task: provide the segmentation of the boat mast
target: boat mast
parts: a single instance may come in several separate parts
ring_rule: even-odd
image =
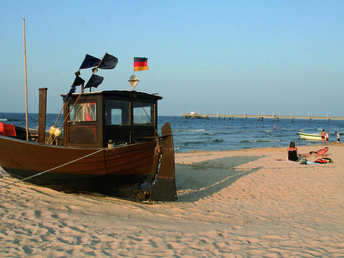
[[[27,85],[27,71],[26,54],[26,47],[25,30],[25,17],[23,17],[23,35],[24,53],[24,64],[25,82],[25,99],[26,117],[26,139],[28,142],[28,102]]]

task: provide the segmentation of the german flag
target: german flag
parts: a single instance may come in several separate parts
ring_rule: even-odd
[[[134,71],[138,71],[149,70],[149,69],[147,65],[148,58],[142,57],[134,57]]]

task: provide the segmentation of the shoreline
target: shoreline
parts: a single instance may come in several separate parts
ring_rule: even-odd
[[[110,197],[101,197],[78,194],[68,194],[22,182],[8,187],[1,190],[0,252],[2,256],[128,256],[154,256],[175,257],[182,256],[229,257],[242,256],[263,257],[315,257],[324,256],[335,257],[344,256],[344,205],[342,201],[344,197],[343,147],[337,144],[329,144],[328,156],[335,162],[330,164],[303,165],[293,162],[275,161],[287,156],[287,146],[282,148],[267,148],[219,151],[205,151],[182,153],[176,153],[176,183],[179,199],[175,202],[157,202],[151,205],[130,202]],[[297,146],[301,153],[320,148],[325,145]],[[2,172],[1,185],[16,181]]]
[[[287,156],[287,148],[290,146],[285,146],[287,147],[269,147],[253,148],[247,149],[225,150],[212,150],[208,151],[200,150],[196,150],[185,152],[179,153],[175,153],[176,164],[180,163],[183,164],[185,157],[182,156],[187,156],[189,157],[198,154],[204,158],[202,159],[198,159],[196,158],[194,162],[204,161],[208,158],[210,158],[214,159],[216,154],[220,157],[224,157],[228,155],[232,152],[238,152],[242,154],[253,151],[270,152],[276,151],[281,152],[279,151],[285,152],[285,156]],[[330,142],[332,143],[327,144],[305,145],[295,146],[298,148],[298,152],[301,153],[307,153],[310,151],[312,151],[323,148],[327,146],[330,150],[332,146],[333,147],[344,147],[344,143]],[[331,153],[330,151],[329,154]]]
[[[212,152],[231,151],[250,150],[254,150],[270,148],[272,149],[287,148],[290,146],[288,145],[284,146],[286,147],[278,146],[274,146],[276,147],[270,146],[266,147],[250,148],[235,149],[217,150],[191,150],[183,152],[175,152],[175,154],[185,154],[189,153],[208,152]],[[319,146],[318,147],[324,146],[322,147],[329,146],[344,146],[344,142],[339,143],[335,141],[331,142],[330,142],[327,144],[323,144],[319,142],[314,142],[310,141],[315,144],[309,145],[298,145],[297,141],[296,143],[296,147],[309,147],[311,148]]]

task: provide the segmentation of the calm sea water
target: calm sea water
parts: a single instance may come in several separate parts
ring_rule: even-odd
[[[295,141],[298,146],[319,144],[319,142],[310,141],[299,139],[297,133],[301,131],[311,133],[318,133],[323,129],[330,131],[330,142],[336,140],[335,131],[343,135],[344,129],[344,121],[338,120],[333,120],[329,122],[326,120],[307,120],[295,119],[293,123],[290,119],[281,119],[277,122],[272,119],[267,119],[260,121],[252,118],[247,120],[238,118],[233,120],[213,118],[207,119],[186,119],[179,116],[159,116],[159,129],[165,122],[170,122],[173,130],[175,150],[177,152],[186,152],[194,150],[228,150],[271,147],[288,147],[291,140]],[[3,122],[25,127],[25,113],[0,113],[0,122]],[[29,114],[29,128],[37,128],[38,122],[38,114]],[[55,123],[58,114],[47,114],[47,129]],[[58,121],[58,127],[62,122],[62,117]]]
[[[290,141],[295,141],[297,146],[312,145],[318,144],[321,142],[299,139],[298,132],[316,133],[320,133],[322,129],[328,130],[330,135],[330,141],[336,141],[335,132],[344,133],[344,121],[338,120],[333,120],[329,122],[326,120],[307,120],[295,119],[293,123],[290,119],[281,119],[278,121],[273,121],[273,119],[264,119],[262,122],[252,118],[247,120],[238,118],[233,120],[226,119],[210,118],[209,120],[203,119],[187,119],[179,117],[159,117],[160,126],[167,122],[171,123],[174,136],[174,144],[177,152],[187,152],[193,150],[228,150],[273,147],[289,147]]]

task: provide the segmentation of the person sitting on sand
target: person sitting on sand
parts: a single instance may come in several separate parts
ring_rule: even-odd
[[[309,153],[303,154],[302,153],[302,157],[307,157],[313,155],[314,153],[316,157],[322,156],[327,157],[327,154],[326,154],[329,149],[330,148],[326,147],[317,151],[310,151]]]
[[[288,153],[288,160],[293,161],[298,161],[299,159],[298,151],[296,147],[295,146],[295,142],[290,142],[290,147],[287,149]]]

